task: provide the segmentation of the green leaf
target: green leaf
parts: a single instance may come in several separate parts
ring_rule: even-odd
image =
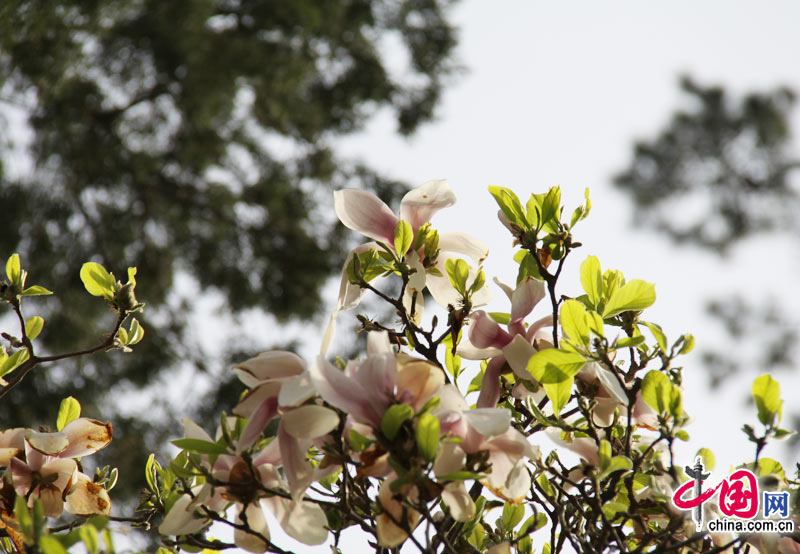
[[[641,335],[630,337],[624,337],[617,341],[617,347],[620,348],[635,347],[645,342],[645,336]]]
[[[619,455],[611,458],[607,466],[603,472],[603,476],[609,475],[614,472],[619,471],[630,471],[633,467],[632,461],[628,458],[624,456]]]
[[[19,287],[21,284],[21,268],[20,261],[18,253],[13,253],[8,259],[6,265],[6,272],[9,282],[10,283]]]
[[[669,408],[672,395],[672,384],[667,376],[659,371],[652,370],[647,373],[642,381],[641,387],[642,397],[646,404],[661,414],[665,414]]]
[[[654,337],[658,345],[662,352],[666,352],[667,347],[666,344],[666,337],[661,327],[654,323],[644,322],[640,322],[644,325],[650,330]]]
[[[469,274],[469,266],[463,259],[457,258],[451,258],[446,261],[445,266],[451,284],[455,289],[457,291],[463,295],[466,295],[466,284]]]
[[[569,299],[562,304],[560,312],[560,322],[565,334],[574,342],[586,347],[589,343],[590,334],[589,327],[586,320],[586,309],[582,303],[573,299]]]
[[[777,475],[781,480],[785,480],[785,473],[781,464],[772,458],[762,457],[759,458],[755,472],[758,477],[761,477],[769,475]]]
[[[510,321],[510,313],[500,312],[488,312],[488,314],[493,320],[499,324],[507,325]]]
[[[679,351],[679,354],[687,354],[694,348],[695,340],[694,336],[690,334],[686,334],[681,336],[681,337],[683,343]]]
[[[582,286],[588,297],[591,303],[594,307],[598,306],[602,300],[603,294],[603,281],[600,262],[595,256],[588,256],[581,265],[580,270],[580,278]]]
[[[581,220],[586,218],[590,212],[592,206],[589,194],[589,188],[585,188],[585,200],[584,204],[575,209],[572,215],[570,224],[570,228],[572,228]]]
[[[404,257],[413,243],[414,239],[414,233],[410,224],[403,220],[399,220],[395,229],[394,243],[395,251],[400,259]]]
[[[99,540],[97,530],[93,525],[87,523],[80,527],[80,536],[89,554],[95,554],[99,548]]]
[[[782,414],[782,401],[780,397],[780,384],[768,374],[764,374],[755,379],[752,385],[752,392],[758,411],[758,418],[761,423],[765,425],[772,425],[776,420],[780,421]]]
[[[603,298],[608,299],[625,283],[624,275],[618,270],[606,270],[603,274]]]
[[[713,471],[715,464],[715,457],[713,452],[706,448],[700,448],[697,452],[695,457],[700,456],[702,460],[705,471]]]
[[[680,440],[686,442],[690,440],[689,434],[684,430],[682,429],[675,432],[675,437]]]
[[[605,470],[610,462],[612,453],[610,442],[605,439],[602,439],[598,448],[598,455],[601,469]]]
[[[421,415],[417,423],[416,436],[416,440],[419,452],[427,461],[433,461],[436,455],[440,439],[440,426],[438,418],[428,413]]]
[[[394,404],[387,409],[382,418],[381,425],[381,430],[385,437],[391,441],[394,440],[400,428],[404,422],[414,417],[414,411],[412,407],[406,404]]]
[[[501,524],[503,529],[507,531],[513,530],[516,525],[519,524],[524,516],[524,506],[506,502],[503,507],[503,510],[501,518]]]
[[[137,319],[133,318],[130,327],[128,340],[127,344],[132,345],[136,344],[141,341],[144,335],[144,330],[139,323]]]
[[[39,542],[39,546],[43,554],[68,554],[67,550],[64,547],[54,536],[46,535],[41,537]]]
[[[18,350],[13,354],[5,359],[0,365],[0,377],[2,377],[15,369],[29,359],[29,351],[25,348]]]
[[[201,454],[215,454],[219,455],[228,453],[227,447],[220,444],[199,439],[184,438],[171,441],[172,444],[182,449]]]
[[[566,380],[554,383],[544,383],[543,386],[548,397],[552,404],[554,414],[559,415],[560,412],[569,400],[571,393],[574,379],[571,377]]]
[[[627,283],[612,293],[603,311],[603,318],[606,319],[627,311],[640,311],[650,306],[654,303],[656,298],[654,285],[641,280],[636,279]]]
[[[107,272],[103,266],[94,262],[87,262],[83,264],[80,273],[80,277],[87,291],[94,296],[100,296],[112,299],[114,295],[115,282],[113,276]]]
[[[448,481],[479,480],[485,478],[485,474],[480,474],[468,471],[458,471],[446,474],[437,475],[436,480],[440,483]]]
[[[43,318],[39,316],[34,316],[29,318],[25,325],[25,334],[29,340],[33,340],[39,335],[42,330],[44,322]]]
[[[560,187],[554,186],[549,189],[542,202],[541,211],[541,226],[546,232],[553,233],[558,231],[558,221],[560,214],[561,192]]]
[[[33,296],[52,295],[53,293],[49,290],[44,287],[38,285],[34,285],[25,289],[24,289],[21,295],[24,296]]]
[[[473,378],[468,387],[467,394],[480,390],[482,386],[482,382],[485,374],[485,370],[487,365],[487,361],[481,362],[481,367],[477,375]]]
[[[583,366],[586,362],[583,356],[575,352],[567,351],[552,348],[539,351],[530,358],[527,368],[535,379],[542,383],[557,383],[572,378]]]
[[[75,398],[70,396],[70,397],[63,399],[60,405],[57,418],[57,430],[60,431],[69,423],[79,418],[81,413],[81,405]]]
[[[520,227],[524,229],[528,228],[528,224],[525,215],[522,210],[521,204],[516,194],[509,189],[503,187],[493,186],[489,186],[489,192],[494,198],[504,215],[509,221],[516,224]]]

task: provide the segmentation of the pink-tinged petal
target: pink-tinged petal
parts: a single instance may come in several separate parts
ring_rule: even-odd
[[[354,189],[346,189],[334,192],[334,206],[337,217],[347,227],[375,240],[382,241],[389,245],[393,245],[395,229],[398,219],[388,206],[374,194],[365,191]]]
[[[457,354],[463,358],[471,360],[482,360],[492,358],[502,354],[502,350],[499,348],[479,348],[475,346],[469,341],[469,336],[463,337],[457,348]]]
[[[15,428],[9,429],[0,432],[0,448],[13,448],[22,450],[24,447],[25,432],[28,430],[24,428]]]
[[[162,535],[169,536],[176,536],[192,534],[200,531],[205,527],[211,523],[210,519],[202,517],[195,517],[195,509],[191,506],[192,502],[192,497],[188,495],[183,495],[175,502],[158,528],[158,532]]]
[[[552,347],[552,334],[544,335],[540,333],[544,327],[553,327],[553,319],[551,315],[543,317],[531,324],[525,334],[527,341],[535,345],[539,339],[550,340],[550,347]],[[539,349],[544,349],[540,347]]]
[[[512,337],[505,331],[483,310],[478,310],[470,316],[470,325],[469,338],[471,343],[478,348],[488,348],[492,347],[501,349],[511,342]]]
[[[513,295],[514,289],[513,289],[508,285],[499,280],[497,277],[494,277],[494,281],[505,293],[509,300],[510,302],[511,300]]]
[[[74,459],[68,458],[50,458],[40,471],[41,477],[52,479],[55,474],[56,478],[51,484],[63,492],[69,490],[78,477],[77,464]]]
[[[511,414],[509,410],[505,408],[478,408],[464,412],[464,416],[468,424],[476,430],[488,440],[499,436],[503,434],[509,429],[511,418]]]
[[[313,405],[305,405],[288,412],[283,415],[281,421],[282,426],[288,434],[298,439],[314,439],[320,437],[329,433],[339,425],[339,417],[337,413],[330,409],[321,406]]]
[[[86,418],[80,418],[71,422],[64,427],[62,431],[67,437],[69,441],[69,446],[59,454],[59,457],[66,458],[81,457],[96,452],[105,447],[111,442],[113,430],[111,423],[103,423],[99,421]]]
[[[528,368],[528,363],[530,359],[537,351],[526,339],[523,335],[517,334],[507,346],[503,348],[502,352],[512,370],[518,378],[530,381],[535,381]]]
[[[518,322],[525,318],[544,297],[546,293],[545,284],[529,276],[517,287],[512,295],[511,302],[511,322]]]
[[[409,397],[409,403],[416,413],[438,389],[444,385],[444,375],[442,369],[426,361],[419,360],[403,363],[397,372],[395,379],[399,398]]]
[[[456,198],[449,185],[447,180],[431,180],[408,192],[401,201],[400,215],[403,220],[408,222],[415,231],[430,220],[435,213],[441,209],[455,204]]]
[[[452,411],[462,412],[468,408],[468,404],[459,391],[453,384],[447,384],[442,386],[437,393],[440,399],[439,406],[433,411],[434,415],[441,413]]]
[[[441,497],[442,501],[448,508],[454,520],[462,522],[470,520],[474,517],[476,508],[474,502],[468,492],[463,481],[457,481],[446,484],[441,493]]]
[[[261,484],[268,489],[280,489],[282,480],[278,469],[271,463],[258,463],[258,457],[253,462],[253,466],[256,471],[257,477]]]
[[[271,381],[266,381],[261,384],[251,389],[232,410],[235,415],[245,418],[250,418],[252,413],[259,409],[263,404],[271,399],[274,400],[276,407],[278,404],[278,396],[282,386],[281,382]]]
[[[371,250],[379,250],[380,246],[372,241],[358,246],[349,253],[343,266],[337,305],[337,311],[345,311],[355,308],[360,302],[367,291],[356,284],[350,283],[347,269],[351,263],[353,256]]]
[[[502,355],[491,360],[486,368],[482,382],[478,400],[476,406],[482,408],[494,408],[499,400],[500,394],[500,388],[499,386],[500,376],[506,364],[506,360]]]
[[[242,514],[240,505],[237,505],[236,514],[236,523],[241,524],[245,523],[250,530],[260,534],[269,540],[270,535],[266,520],[260,504],[256,503],[249,503]],[[264,539],[256,535],[240,529],[234,529],[234,543],[240,548],[249,552],[260,554],[266,551],[268,546]]]
[[[237,451],[240,452],[252,446],[259,438],[262,432],[270,421],[278,415],[278,404],[277,397],[274,396],[267,399],[250,415],[237,444]]]
[[[307,371],[296,378],[283,383],[278,396],[278,404],[282,407],[292,407],[300,405],[316,395],[316,393]]]
[[[69,439],[65,433],[61,432],[48,433],[40,432],[28,429],[25,434],[25,438],[30,447],[45,455],[52,456],[60,455],[69,445]]]
[[[364,389],[359,382],[351,378],[337,368],[333,366],[320,355],[311,367],[309,374],[314,386],[322,398],[330,404],[348,413],[357,421],[371,425],[376,429],[380,424],[382,414],[377,413],[369,402],[369,398],[372,393]]]
[[[88,476],[82,473],[78,473],[77,482],[66,497],[66,503],[65,507],[68,512],[74,515],[87,517],[94,515],[102,515],[106,516],[110,514],[111,505],[111,501],[105,488],[91,481]]]
[[[479,264],[488,257],[489,249],[487,245],[473,236],[466,233],[454,232],[447,232],[439,234],[439,249],[443,252],[454,252],[465,255],[471,258],[475,264]]]
[[[383,355],[373,355],[359,363],[353,377],[369,395],[367,400],[376,414],[382,415],[394,399],[394,389],[396,370],[396,360],[394,355],[385,354]]]
[[[457,444],[452,442],[444,442],[434,463],[434,473],[438,476],[450,474],[464,469],[467,458],[465,451]]]
[[[10,463],[12,482],[16,493],[21,496],[25,496],[31,488],[33,472],[29,466],[24,462],[17,458],[11,458]]]
[[[262,381],[271,380],[281,380],[294,377],[303,373],[306,369],[306,364],[304,360],[292,352],[280,351],[270,351],[258,354],[257,356],[239,364],[234,368],[241,381],[247,386],[252,388]]]
[[[302,496],[309,485],[311,484],[313,475],[313,468],[307,460],[306,453],[311,445],[311,441],[307,440],[298,440],[287,432],[284,428],[283,422],[279,428],[277,440],[279,444],[283,467],[289,486],[293,498],[298,498]]]
[[[201,440],[209,442],[215,442],[205,430],[192,420],[188,418],[183,418],[182,423],[184,430],[184,437],[188,438]]]
[[[653,429],[659,429],[658,413],[645,403],[641,395],[641,391],[638,391],[632,412],[632,420],[638,425],[644,426]]]

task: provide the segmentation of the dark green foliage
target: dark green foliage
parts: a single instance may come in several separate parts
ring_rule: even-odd
[[[0,4],[0,119],[11,110],[21,110],[33,133],[29,152],[35,169],[29,175],[0,174],[0,254],[19,252],[34,279],[57,293],[53,298],[27,303],[28,315],[41,314],[47,321],[42,339],[48,350],[79,349],[109,330],[114,315],[84,292],[78,274],[83,261],[99,261],[121,278],[129,265],[139,267],[138,298],[148,304],[141,320],[148,334],[133,355],[99,355],[34,373],[0,407],[2,425],[53,423],[60,398],[73,393],[94,417],[112,418],[91,405],[116,401],[101,394],[115,386],[136,391],[181,364],[219,373],[207,350],[183,333],[195,299],[182,290],[177,275],[190,276],[203,290],[221,293],[231,314],[252,308],[273,314],[279,319],[314,316],[322,306],[319,287],[340,267],[349,243],[341,225],[319,203],[329,205],[332,189],[351,185],[371,189],[388,201],[396,200],[406,187],[354,161],[337,159],[334,149],[336,137],[359,129],[381,107],[395,111],[400,133],[409,134],[431,117],[450,67],[456,34],[445,18],[446,0],[375,1],[141,0],[128,1],[8,0]],[[133,432],[153,445],[160,433],[143,425],[117,425],[117,443]],[[142,458],[143,452],[131,452],[129,459]],[[231,331],[220,329],[220,341]]]
[[[704,87],[687,77],[680,84],[694,108],[689,111],[679,111],[653,141],[636,143],[631,166],[615,178],[615,184],[630,194],[635,202],[636,223],[651,225],[677,241],[692,243],[722,251],[736,241],[755,233],[779,228],[796,219],[793,215],[798,207],[797,193],[790,183],[791,172],[800,166],[800,161],[791,149],[788,117],[796,96],[789,89],[780,88],[764,93],[753,93],[733,101],[721,86]]]

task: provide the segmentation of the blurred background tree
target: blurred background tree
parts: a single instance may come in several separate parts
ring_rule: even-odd
[[[798,242],[800,221],[797,216],[800,206],[798,174],[800,163],[790,132],[790,119],[795,99],[794,91],[784,87],[735,97],[720,86],[704,86],[685,76],[680,84],[689,108],[677,111],[655,139],[636,143],[630,166],[615,177],[615,185],[628,194],[634,203],[634,223],[638,226],[648,226],[666,235],[682,247],[692,246],[723,256],[736,246],[754,239],[766,243],[780,233]],[[799,322],[783,302],[779,305],[755,281],[750,289],[732,296],[712,298],[706,303],[706,312],[720,324],[730,339],[729,344],[715,348],[704,347],[702,357],[714,387],[741,369],[768,371],[797,368],[800,364],[797,347]],[[769,271],[769,261],[760,256],[757,241],[751,257],[754,277],[762,270]]]
[[[109,454],[119,463],[128,499],[136,492],[147,452],[180,432],[173,418],[166,429],[163,417],[170,415],[165,390],[192,398],[198,389],[197,371],[206,373],[219,387],[228,376],[225,358],[248,356],[283,339],[260,329],[260,344],[236,342],[242,323],[235,317],[253,311],[272,314],[278,320],[313,317],[323,306],[319,289],[340,266],[349,243],[342,227],[319,204],[329,205],[332,189],[347,186],[366,187],[392,203],[407,187],[356,161],[340,159],[335,151],[336,138],[358,130],[382,107],[395,112],[399,133],[409,134],[431,118],[453,65],[455,31],[446,18],[449,0],[343,0],[335,2],[240,0],[101,0],[77,1],[7,0],[0,7],[0,207],[0,254],[19,252],[35,280],[58,294],[34,304],[47,321],[42,339],[51,352],[82,348],[86,337],[106,333],[114,317],[101,302],[91,302],[77,277],[83,261],[98,261],[121,277],[128,266],[139,267],[138,298],[148,304],[142,321],[148,335],[131,357],[116,353],[63,363],[32,375],[0,405],[0,419],[6,427],[53,422],[61,397],[76,395],[89,415],[114,420],[116,447]],[[199,299],[213,292],[226,308],[219,321],[233,321],[234,328],[219,328],[218,344],[203,344],[189,326]],[[209,414],[231,405],[240,389],[230,384],[217,397],[193,404]],[[142,414],[130,414],[130,406],[140,407]]]

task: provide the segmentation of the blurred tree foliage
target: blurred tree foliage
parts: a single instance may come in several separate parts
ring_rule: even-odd
[[[653,140],[636,143],[630,167],[615,177],[615,184],[634,200],[635,224],[654,227],[681,245],[691,244],[722,255],[741,241],[772,232],[784,232],[796,237],[800,228],[797,171],[800,161],[791,140],[790,121],[795,95],[789,88],[778,88],[734,98],[721,87],[701,85],[685,76],[680,84],[692,108],[676,112],[666,126]],[[751,291],[746,295],[712,299],[706,305],[707,312],[721,324],[731,339],[733,348],[706,349],[703,355],[713,386],[735,372],[744,368],[767,370],[798,367],[798,323],[784,307],[767,298],[752,299]]]
[[[0,155],[6,170],[0,177],[0,253],[19,252],[36,281],[59,293],[36,304],[47,323],[42,337],[50,351],[81,348],[78,338],[107,331],[114,315],[84,292],[78,276],[83,261],[98,261],[121,277],[128,266],[139,267],[138,297],[147,303],[143,322],[148,334],[131,357],[117,353],[62,364],[32,376],[0,405],[0,420],[6,426],[53,422],[60,398],[73,393],[91,416],[114,419],[112,413],[96,411],[99,404],[107,407],[166,375],[183,375],[173,386],[190,387],[186,369],[210,370],[209,350],[184,331],[197,299],[189,289],[218,292],[233,315],[255,308],[282,319],[311,317],[321,308],[320,287],[341,265],[348,243],[342,227],[317,206],[330,203],[330,190],[347,185],[371,189],[390,202],[406,187],[356,162],[338,159],[333,146],[338,137],[355,131],[383,106],[395,112],[400,133],[408,134],[432,117],[446,78],[452,72],[455,31],[446,18],[447,0],[340,0],[335,2],[246,0],[6,0],[0,3],[0,117],[7,115]],[[115,418],[115,444],[126,447],[124,474],[141,476],[146,449],[155,447],[162,435],[159,406],[149,403],[140,418]],[[31,133],[30,143],[19,142],[14,117],[24,120]],[[20,167],[19,154],[31,160],[31,171],[10,170]],[[219,329],[220,341],[233,334],[230,329]],[[265,332],[263,350],[273,339]],[[168,434],[180,433],[174,421]]]

